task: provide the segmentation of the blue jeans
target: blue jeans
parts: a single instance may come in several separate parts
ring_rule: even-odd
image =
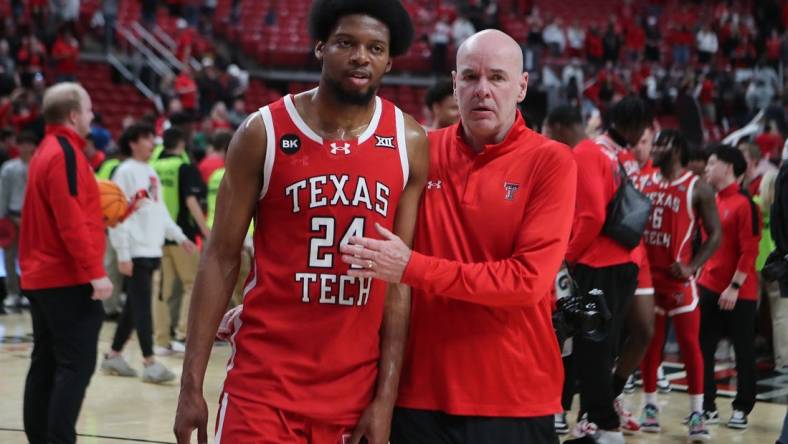
[[[786,414],[784,420],[782,431],[778,440],[778,443],[783,444],[788,444],[788,411],[786,411]]]

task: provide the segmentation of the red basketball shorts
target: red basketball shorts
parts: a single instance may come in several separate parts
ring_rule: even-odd
[[[224,393],[221,399],[219,412],[217,418],[215,444],[279,444],[283,443],[294,444],[346,444],[350,439],[352,428],[323,422],[280,410],[270,406],[241,399]]]

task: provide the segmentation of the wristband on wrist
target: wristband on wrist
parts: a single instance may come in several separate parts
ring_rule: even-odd
[[[733,281],[730,286],[734,289],[737,290],[741,289],[741,284],[737,282]]]

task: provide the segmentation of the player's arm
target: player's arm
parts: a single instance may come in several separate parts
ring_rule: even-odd
[[[351,439],[351,444],[357,444],[363,435],[370,443],[388,442],[391,418],[398,391],[398,386],[405,345],[407,340],[410,312],[410,287],[402,283],[391,283],[387,289],[381,333],[381,355],[378,367],[378,377],[374,402],[364,413]],[[407,184],[399,200],[394,226],[394,232],[410,249],[412,245],[420,200],[427,178],[429,162],[428,140],[423,129],[414,119],[406,115],[406,139],[409,167],[409,176]]]
[[[714,192],[710,186],[702,180],[698,180],[695,185],[692,198],[695,211],[699,214],[707,237],[698,250],[692,259],[689,265],[691,270],[693,276],[700,268],[714,253],[718,248],[722,239],[722,231]]]
[[[745,283],[749,275],[748,271],[754,268],[758,253],[761,234],[761,222],[760,209],[749,199],[749,204],[740,206],[735,212],[738,235],[736,240],[738,244],[738,258],[735,272],[727,288],[721,293],[718,304],[722,310],[734,310],[739,294],[740,289]]]
[[[200,204],[196,196],[191,195],[186,198],[185,203],[190,213],[198,227],[203,237],[207,239],[210,233],[205,216],[203,212]]]
[[[217,328],[233,291],[239,271],[242,246],[261,190],[262,176],[267,136],[259,113],[253,113],[241,126],[231,141],[226,158],[226,172],[218,192],[213,234],[209,238],[201,258],[192,296],[188,325],[189,333],[183,367],[180,394],[174,429],[178,444],[189,444],[192,431],[198,429],[198,443],[207,443],[207,408],[203,395],[203,384],[206,369]]]

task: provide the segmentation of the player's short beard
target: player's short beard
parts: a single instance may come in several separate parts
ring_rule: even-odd
[[[331,94],[335,97],[338,102],[349,105],[356,106],[365,106],[369,104],[375,96],[378,89],[378,84],[370,85],[366,92],[348,91],[342,87],[341,82],[329,77],[325,77],[326,85],[330,90]]]

